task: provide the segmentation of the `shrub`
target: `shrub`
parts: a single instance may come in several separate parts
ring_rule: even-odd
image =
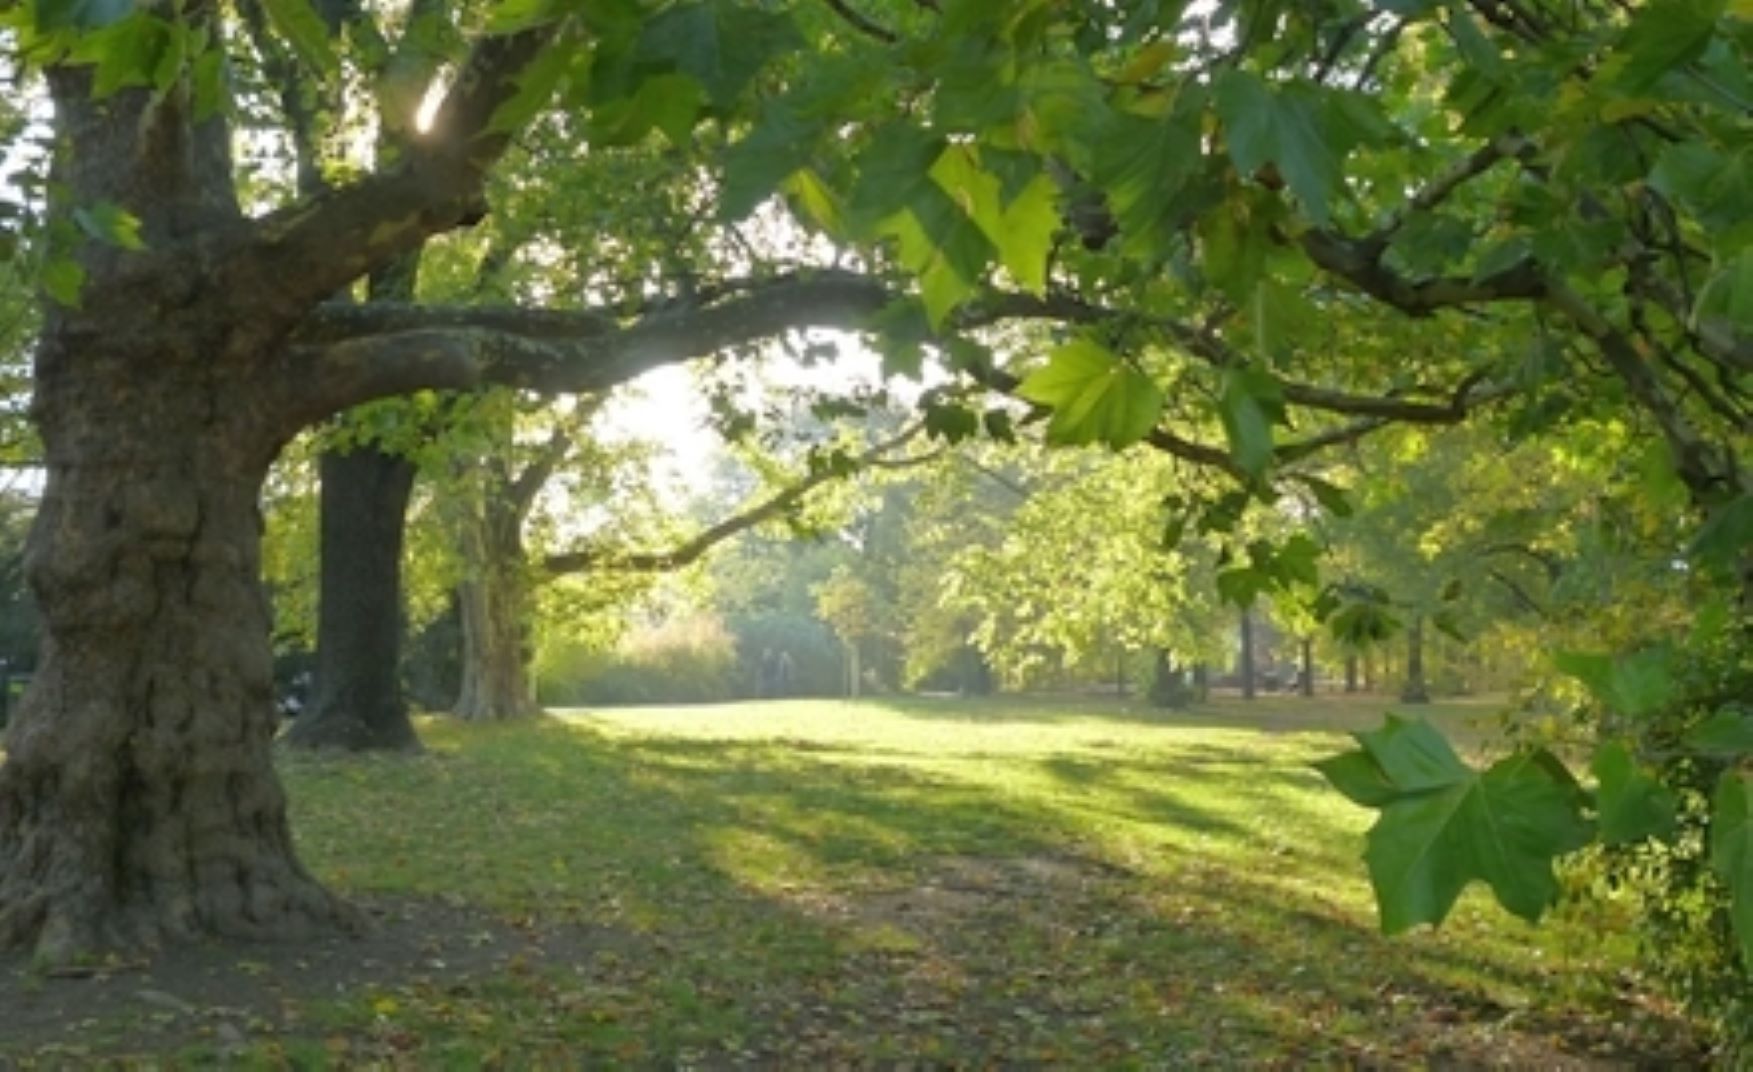
[[[659,703],[691,703],[730,700],[741,694],[735,642],[717,616],[689,615],[629,631],[613,649],[604,652],[579,639],[565,638],[544,652],[537,669],[538,693],[544,703],[563,706]]]

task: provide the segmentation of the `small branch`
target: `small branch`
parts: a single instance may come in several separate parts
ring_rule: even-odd
[[[661,552],[617,553],[599,548],[589,548],[548,557],[542,565],[546,573],[555,576],[595,569],[635,572],[668,572],[690,565],[715,546],[742,532],[787,513],[816,488],[831,481],[845,478],[871,465],[916,437],[924,426],[914,424],[895,436],[874,445],[856,457],[849,469],[820,469],[753,507],[723,520],[676,547]]]
[[[536,497],[571,451],[573,444],[572,437],[565,427],[557,427],[552,432],[549,439],[526,468],[508,483],[506,494],[508,504],[520,526],[527,517]]]
[[[845,0],[825,0],[828,6],[844,21],[862,34],[886,44],[896,44],[900,39],[899,35],[872,20],[855,9]]]
[[[1535,148],[1530,140],[1518,134],[1506,134],[1496,138],[1476,150],[1429,184],[1416,192],[1401,209],[1394,213],[1388,222],[1358,243],[1361,249],[1373,250],[1378,257],[1394,235],[1414,214],[1427,212],[1441,205],[1461,187],[1507,158],[1527,158]]]
[[[1569,321],[1577,330],[1594,341],[1600,353],[1636,401],[1654,418],[1674,457],[1676,468],[1696,504],[1705,508],[1730,485],[1728,490],[1739,491],[1748,478],[1742,474],[1730,447],[1720,453],[1699,437],[1632,342],[1577,294],[1560,283],[1552,285],[1544,303]]]

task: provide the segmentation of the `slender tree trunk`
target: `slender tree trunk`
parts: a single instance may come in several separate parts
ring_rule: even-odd
[[[1194,698],[1202,703],[1208,700],[1210,695],[1210,673],[1208,664],[1202,661],[1194,664],[1192,672]]]
[[[321,584],[314,700],[285,736],[295,746],[350,750],[416,750],[420,747],[402,693],[399,670],[402,635],[401,561],[406,507],[417,471],[413,461],[368,446],[347,453],[327,452],[321,457]]]
[[[521,518],[510,517],[490,499],[484,515],[465,524],[464,546],[471,563],[470,578],[457,587],[463,639],[462,685],[453,713],[470,721],[486,721],[516,718],[539,713],[530,680],[526,614],[528,585],[520,532]]]
[[[1244,699],[1253,700],[1256,695],[1255,646],[1254,626],[1251,609],[1242,611],[1240,622],[1240,670],[1242,695]]]
[[[41,661],[6,739],[7,759],[0,767],[0,945],[34,941],[39,959],[58,963],[105,948],[139,948],[200,935],[282,937],[351,923],[351,913],[312,879],[296,858],[268,745],[275,731],[268,607],[260,582],[259,488],[277,443],[247,383],[226,383],[220,364],[182,340],[151,346],[152,323],[122,324],[105,352],[80,332],[48,333],[40,351],[36,414],[46,450],[47,484],[30,541],[27,570],[47,629]]]
[[[1348,694],[1356,694],[1359,689],[1359,658],[1356,652],[1347,652],[1345,656],[1344,671],[1344,692]]]
[[[1425,678],[1424,665],[1424,617],[1415,613],[1411,619],[1407,634],[1406,671],[1400,698],[1405,703],[1428,703],[1431,699]]]
[[[1305,636],[1301,640],[1301,660],[1300,693],[1306,697],[1313,697],[1315,693],[1314,682],[1313,638]]]

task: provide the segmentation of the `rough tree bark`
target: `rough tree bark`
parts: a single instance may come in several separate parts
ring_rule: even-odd
[[[308,709],[295,720],[285,737],[290,745],[311,748],[410,751],[420,748],[402,693],[399,672],[402,629],[401,557],[404,539],[404,517],[417,466],[404,456],[367,446],[345,453],[326,451],[320,459],[321,569],[315,694]]]
[[[467,160],[421,161],[285,214],[247,222],[235,200],[229,130],[222,115],[196,119],[189,94],[123,90],[94,101],[89,67],[49,70],[59,142],[54,212],[109,202],[138,217],[142,251],[86,242],[76,250],[85,280],[78,305],[49,305],[36,352],[35,418],[44,446],[46,481],[25,567],[42,615],[46,637],[34,681],[7,733],[7,760],[0,768],[0,946],[31,944],[40,962],[63,962],[110,947],[138,948],[199,935],[279,937],[354,925],[356,916],[312,879],[295,856],[269,744],[275,730],[267,601],[260,585],[258,494],[272,457],[297,428],[364,396],[373,378],[349,367],[321,381],[288,345],[295,326],[322,297],[431,232],[454,225],[478,199],[478,174],[494,146]],[[446,101],[450,116],[479,131],[543,38],[499,38],[483,53],[511,69],[497,74],[470,61],[473,76]],[[216,31],[213,9],[196,3],[182,16]],[[404,223],[390,232],[360,225],[392,218]]]
[[[83,317],[55,316],[40,346],[37,409],[49,476],[29,551],[29,575],[48,633],[36,676],[8,736],[8,760],[0,770],[0,945],[35,937],[38,956],[55,963],[96,948],[151,945],[204,932],[248,936],[286,935],[346,923],[350,914],[306,873],[294,854],[268,744],[274,732],[268,607],[259,583],[257,494],[276,445],[251,419],[250,384],[218,370],[200,323],[154,325],[152,315],[136,315],[130,332],[87,333]]]
[[[527,622],[528,582],[521,530],[523,515],[502,498],[488,497],[483,512],[469,520],[464,538],[472,575],[457,587],[463,638],[462,682],[454,713],[465,720],[486,721],[516,718],[539,712],[530,679]]]

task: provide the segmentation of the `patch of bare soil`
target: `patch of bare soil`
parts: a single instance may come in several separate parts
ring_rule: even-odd
[[[53,976],[33,972],[23,957],[0,958],[0,1069],[28,1058],[61,1066],[117,1052],[168,1054],[192,1043],[215,1043],[224,1048],[242,1047],[253,1038],[299,1029],[301,1007],[379,986],[388,988],[428,979],[451,982],[495,974],[509,965],[571,964],[626,944],[624,936],[607,929],[514,922],[456,902],[379,898],[357,902],[372,924],[362,936],[339,935],[293,943],[234,943],[172,947],[141,963],[113,961]]]

